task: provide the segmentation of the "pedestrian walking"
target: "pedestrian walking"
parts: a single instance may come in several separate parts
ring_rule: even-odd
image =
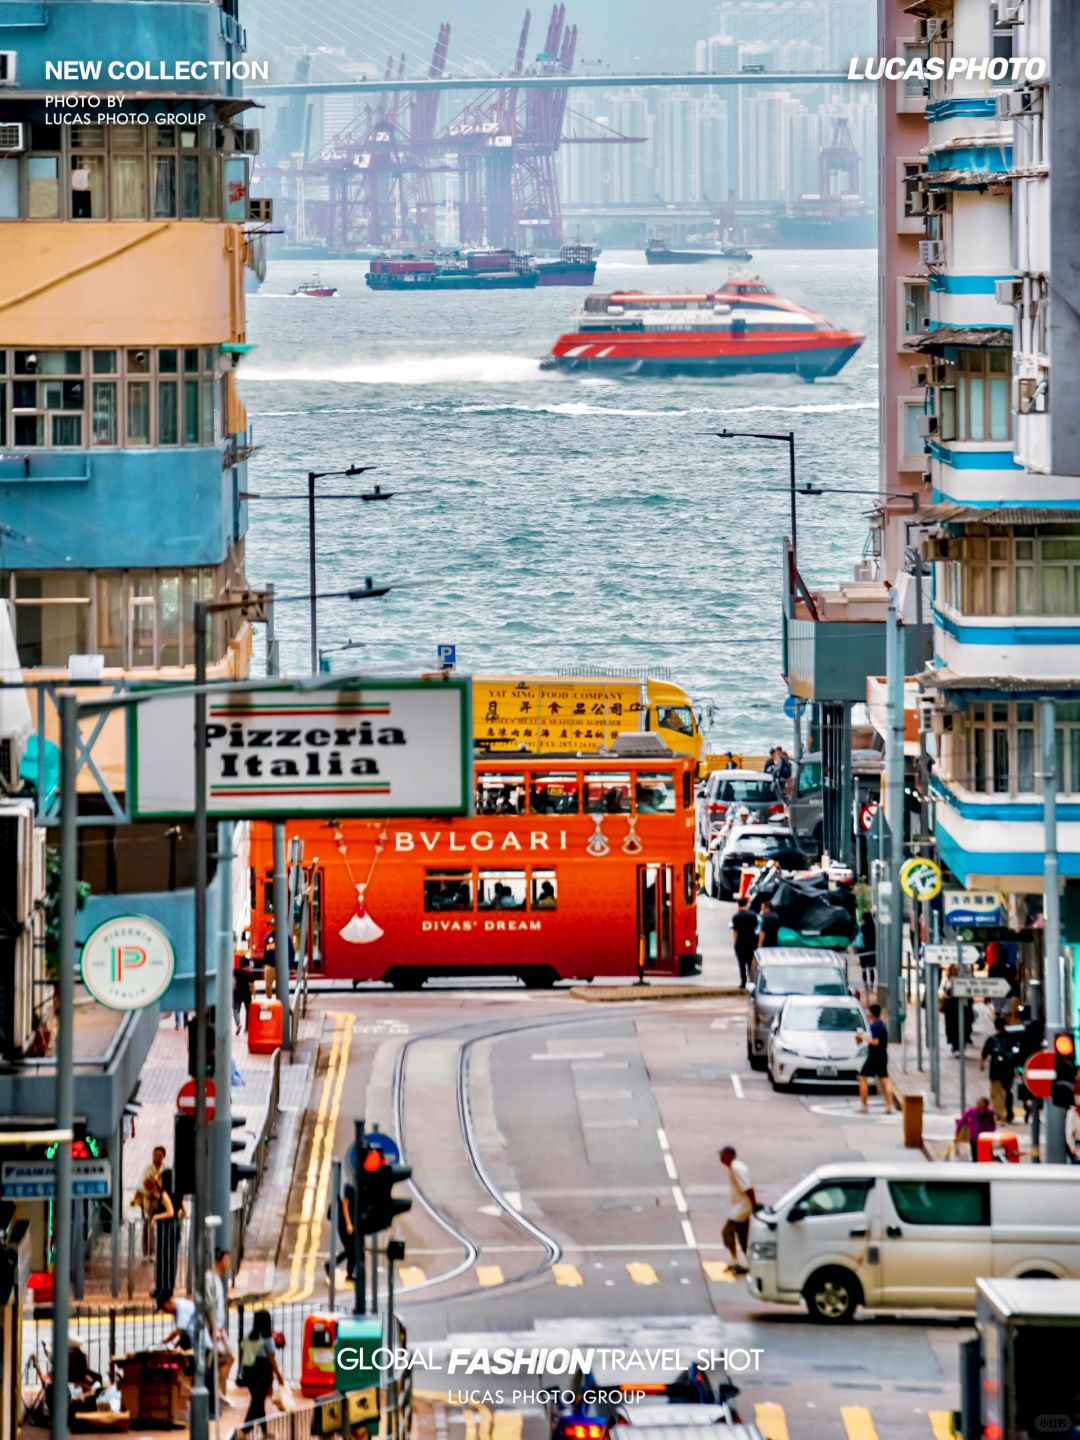
[[[740,977],[740,985],[745,988],[757,945],[758,935],[758,919],[749,908],[748,901],[744,896],[737,900],[737,908],[732,917],[731,926],[734,942],[734,949]]]
[[[207,1272],[205,1283],[207,1313],[210,1326],[217,1377],[217,1393],[219,1406],[226,1393],[228,1377],[235,1358],[228,1339],[227,1282],[231,1257],[227,1250],[217,1247],[214,1254],[213,1268]]]
[[[987,1038],[983,1046],[980,1062],[980,1071],[989,1073],[991,1102],[996,1120],[1000,1123],[1012,1123],[1014,1115],[1013,1086],[1016,1064],[1012,1041],[1008,1035],[1004,1016],[998,1015],[995,1021],[995,1033]]]
[[[971,1160],[978,1161],[978,1139],[981,1134],[993,1132],[996,1128],[996,1121],[991,1105],[989,1097],[983,1096],[978,1098],[974,1105],[967,1107],[956,1123],[955,1139],[958,1143],[962,1137],[966,1137],[970,1147]]]
[[[158,1211],[162,1188],[161,1180],[166,1154],[164,1146],[157,1146],[153,1148],[151,1163],[145,1169],[139,1186],[132,1198],[131,1205],[141,1210],[142,1220],[142,1251],[144,1258],[152,1254],[154,1234],[154,1219]]]
[[[779,945],[780,918],[773,910],[770,900],[766,899],[761,902],[759,921],[759,945],[763,948],[773,948]]]
[[[881,1005],[873,1004],[867,1007],[871,1020],[868,1032],[856,1031],[856,1041],[861,1043],[865,1038],[868,1048],[868,1054],[858,1078],[861,1108],[864,1113],[868,1113],[869,1080],[874,1078],[879,1093],[883,1096],[887,1113],[899,1108],[888,1073],[888,1029],[882,1018]]]
[[[252,972],[244,963],[243,957],[238,955],[234,965],[234,972],[232,1006],[236,1036],[241,1035],[241,1012],[244,1016],[243,1028],[246,1032],[249,1025],[252,992],[251,988]]]
[[[245,1425],[259,1425],[262,1435],[266,1435],[266,1403],[275,1382],[280,1386],[284,1384],[276,1358],[276,1347],[273,1337],[271,1314],[266,1310],[259,1310],[254,1313],[251,1330],[241,1343],[239,1384],[250,1392],[251,1399],[245,1419]]]
[[[155,1281],[151,1294],[160,1309],[164,1309],[165,1303],[174,1294],[179,1251],[181,1222],[184,1217],[183,1197],[175,1193],[172,1167],[161,1170],[161,1205],[154,1219]]]
[[[973,1024],[973,1006],[970,998],[959,999],[953,993],[953,982],[958,974],[957,964],[949,964],[939,990],[939,1009],[943,1015],[947,1040],[952,1056],[959,1056],[961,1045],[966,1046],[970,1041]]]
[[[750,1220],[758,1205],[749,1170],[745,1162],[738,1160],[735,1148],[729,1145],[722,1148],[719,1153],[719,1159],[728,1171],[730,1190],[730,1210],[722,1231],[722,1240],[730,1255],[730,1269],[735,1273],[747,1273],[748,1266],[739,1262],[739,1247],[748,1259],[748,1244]]]
[[[345,1259],[347,1282],[355,1283],[356,1253],[354,1218],[356,1193],[353,1183],[345,1183],[338,1206],[337,1233],[341,1248],[335,1251],[332,1263],[335,1268]],[[331,1266],[329,1261],[325,1268],[328,1280]],[[327,1218],[332,1218],[333,1208],[332,1204]]]

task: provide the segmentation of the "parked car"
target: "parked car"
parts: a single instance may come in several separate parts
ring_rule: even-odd
[[[740,770],[712,771],[699,789],[696,804],[697,835],[700,846],[707,849],[714,832],[722,826],[730,807],[745,805],[749,808],[751,820],[765,821],[771,816],[786,816],[786,810],[779,784],[774,777],[760,771]]]
[[[851,1319],[858,1306],[887,1310],[926,1308],[974,1311],[977,1277],[1080,1278],[1080,1170],[1069,1167],[959,1163],[935,1165],[879,1160],[822,1166],[804,1178],[775,1204],[759,1210],[751,1220],[748,1288],[757,1299],[806,1305],[812,1319],[833,1324]]]
[[[847,958],[843,952],[801,947],[775,947],[756,951],[748,980],[748,1000],[746,1045],[748,1062],[754,1070],[766,1069],[768,1039],[773,1024],[789,995],[820,996],[843,996],[849,994],[847,975]]]
[[[725,837],[716,836],[711,844],[705,875],[705,892],[722,900],[730,900],[738,889],[743,865],[761,867],[773,860],[784,870],[802,870],[808,866],[807,857],[799,847],[793,831],[786,827],[757,824],[732,827]]]
[[[806,1083],[855,1086],[866,1059],[869,1048],[864,1038],[869,1028],[869,1022],[858,999],[847,996],[799,996],[787,998],[771,1028],[767,1043],[767,1067],[773,1089],[792,1089],[797,1083]]]

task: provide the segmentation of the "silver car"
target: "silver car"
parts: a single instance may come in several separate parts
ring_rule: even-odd
[[[798,1083],[855,1085],[868,1055],[866,1039],[869,1023],[859,1001],[851,996],[800,996],[787,999],[769,1034],[767,1056],[769,1077],[774,1089],[789,1089]]]
[[[756,952],[748,979],[748,1000],[746,1044],[748,1061],[752,1069],[765,1070],[767,1063],[767,1044],[772,1025],[789,995],[843,996],[849,993],[846,955],[840,951],[807,947],[770,947]]]

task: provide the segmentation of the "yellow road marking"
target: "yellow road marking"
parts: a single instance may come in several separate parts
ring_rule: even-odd
[[[657,1275],[653,1267],[649,1264],[638,1262],[627,1262],[626,1267],[627,1271],[634,1283],[644,1285],[654,1285],[659,1283]]]
[[[706,1260],[702,1262],[702,1267],[707,1278],[711,1281],[718,1283],[734,1283],[737,1278],[727,1262]]]
[[[755,1404],[755,1420],[767,1440],[790,1440],[784,1407],[774,1401]]]
[[[426,1278],[424,1269],[414,1265],[406,1265],[400,1267],[397,1273],[399,1281],[403,1287],[409,1287],[423,1282]]]
[[[583,1278],[578,1268],[570,1263],[558,1263],[553,1266],[553,1271],[556,1282],[559,1286],[577,1287],[583,1285]]]
[[[301,1208],[301,1217],[291,1263],[289,1290],[275,1298],[275,1303],[306,1299],[313,1293],[322,1214],[326,1208],[337,1121],[342,1101],[352,1031],[356,1017],[348,1012],[328,1012],[335,1021],[330,1054],[317,1114]]]
[[[879,1440],[872,1418],[870,1410],[863,1407],[841,1407],[841,1415],[848,1440]]]
[[[952,1412],[946,1411],[929,1411],[928,1415],[935,1440],[954,1440],[954,1433],[952,1417]]]
[[[491,1287],[500,1285],[504,1283],[503,1271],[499,1265],[477,1265],[475,1269],[477,1283],[482,1287]]]
[[[495,1413],[492,1434],[492,1440],[521,1440],[523,1429],[523,1415],[520,1411],[500,1410]]]

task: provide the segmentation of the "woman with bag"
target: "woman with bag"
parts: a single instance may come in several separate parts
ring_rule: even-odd
[[[275,1382],[283,1387],[284,1383],[276,1358],[276,1346],[273,1337],[271,1316],[268,1310],[255,1311],[250,1334],[242,1340],[238,1384],[249,1391],[251,1398],[244,1424],[259,1422],[265,1436],[266,1402]]]
[[[957,998],[953,992],[953,981],[958,974],[958,965],[949,964],[939,990],[939,1010],[943,1014],[947,1042],[953,1057],[958,1056],[962,1043],[965,1047],[970,1041],[973,1025],[973,1008],[971,1000]]]

